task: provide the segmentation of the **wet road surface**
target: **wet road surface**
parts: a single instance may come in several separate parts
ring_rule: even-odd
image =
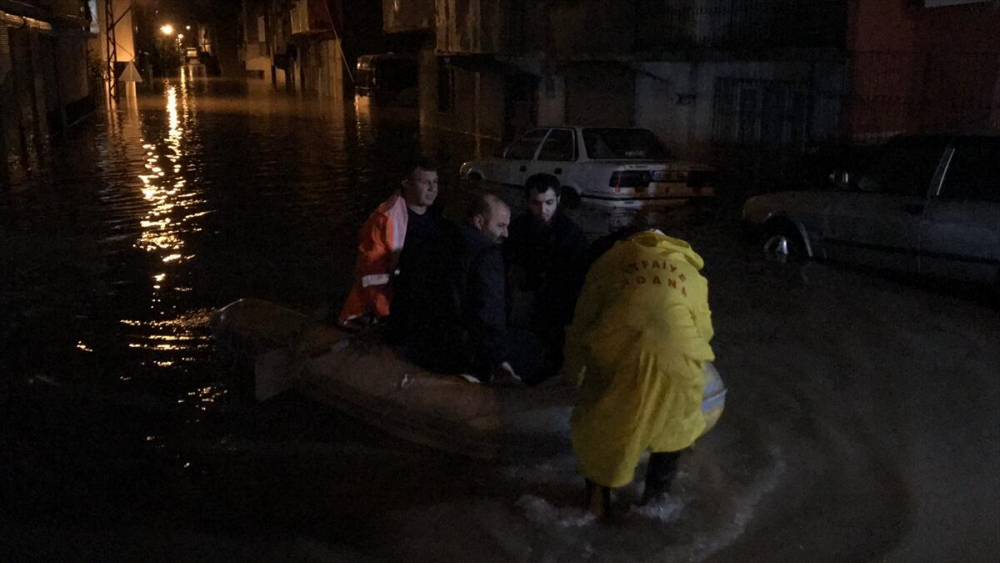
[[[96,116],[54,145],[41,181],[0,196],[2,387],[2,532],[7,553],[37,559],[205,559],[567,561],[868,561],[990,561],[1000,548],[1000,383],[1000,323],[996,309],[966,294],[822,264],[786,267],[765,263],[741,239],[734,200],[721,203],[712,217],[687,208],[635,215],[583,209],[573,214],[592,236],[635,221],[687,239],[706,258],[717,336],[713,344],[731,394],[721,423],[684,462],[673,501],[629,512],[609,527],[593,523],[577,508],[581,484],[570,453],[498,466],[446,456],[394,439],[292,395],[259,406],[247,395],[246,373],[213,347],[205,324],[214,309],[247,295],[278,301],[318,316],[336,308],[350,281],[357,227],[394,184],[400,156],[419,149],[440,159],[445,201],[461,199],[462,186],[454,176],[461,161],[493,150],[460,136],[420,129],[406,114],[384,114],[360,104],[290,98],[267,93],[263,84],[170,80],[107,116]],[[624,507],[640,493],[634,485],[621,492]]]

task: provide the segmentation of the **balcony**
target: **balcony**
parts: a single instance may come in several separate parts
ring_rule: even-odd
[[[85,17],[85,2],[81,0],[53,0],[51,3],[53,16],[58,18],[69,19],[79,18],[82,21]]]
[[[339,13],[339,2],[334,2],[335,7],[331,7],[329,0],[297,0],[289,11],[291,35],[321,33],[333,30],[333,13]]]
[[[418,31],[433,31],[435,27],[435,0],[383,0],[383,25],[385,33],[396,33]]]
[[[436,10],[436,24],[437,50],[441,53],[472,54],[500,54],[510,52],[510,25],[515,16],[511,14],[512,5],[520,3],[509,0],[435,0]]]

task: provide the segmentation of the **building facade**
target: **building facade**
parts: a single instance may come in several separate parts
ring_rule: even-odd
[[[387,34],[423,30],[434,38],[421,54],[421,122],[494,140],[507,140],[531,127],[547,125],[639,126],[651,129],[679,156],[732,166],[734,175],[759,175],[809,145],[830,142],[841,136],[840,121],[846,85],[845,35],[847,2],[799,2],[792,0],[586,0],[577,2],[510,0],[383,0],[384,23]]]
[[[376,2],[361,0],[244,0],[240,18],[240,56],[249,77],[270,80],[276,89],[308,93],[325,97],[338,97],[353,88],[352,77],[358,56],[378,51],[382,37],[381,6]]]
[[[995,0],[856,0],[851,3],[848,43],[851,63],[850,80],[851,88],[846,123],[850,137],[858,141],[877,140],[901,133],[961,130],[979,132],[1000,130],[1000,3]]]
[[[94,3],[81,0],[47,0],[11,2],[0,0],[0,154],[5,155],[0,167],[0,190],[23,183],[35,175],[46,152],[50,134],[66,128],[93,109],[92,82],[88,68],[87,43],[93,36]]]

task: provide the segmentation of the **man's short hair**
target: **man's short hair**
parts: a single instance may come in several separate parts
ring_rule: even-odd
[[[557,198],[561,198],[561,184],[557,178],[551,175],[545,174],[537,174],[528,178],[524,188],[526,197],[530,198],[532,190],[539,194],[544,194],[547,190],[552,190]]]
[[[505,201],[498,195],[494,192],[488,191],[476,195],[472,198],[468,205],[465,217],[466,221],[471,221],[477,216],[481,215],[488,220],[492,218],[492,211],[495,205],[499,204],[508,207]]]
[[[403,175],[408,178],[417,168],[430,172],[434,172],[438,171],[438,167],[437,163],[428,157],[418,154],[405,161],[403,171]]]

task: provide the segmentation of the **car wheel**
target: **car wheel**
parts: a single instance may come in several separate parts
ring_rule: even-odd
[[[564,206],[568,209],[575,209],[579,207],[581,200],[579,193],[571,187],[562,187],[561,193],[560,204]]]
[[[484,178],[477,172],[470,172],[466,177],[469,186],[474,189],[478,189],[482,188],[484,182]]]
[[[800,234],[792,226],[782,226],[769,229],[763,238],[762,248],[766,259],[780,263],[790,263],[803,260],[806,256],[805,247]]]

